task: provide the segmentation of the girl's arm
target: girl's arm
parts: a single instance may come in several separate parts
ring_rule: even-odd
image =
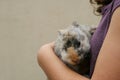
[[[95,69],[92,77],[91,80],[120,80],[120,8],[117,8],[112,17],[111,23],[106,37],[104,41],[103,45],[101,49],[97,60],[96,63]],[[54,43],[51,43],[47,44],[41,47],[38,53],[38,62],[39,64],[42,68],[46,74],[48,76],[49,80],[89,80],[89,79],[82,76],[73,71],[64,65],[54,53],[53,51]]]
[[[49,80],[81,80],[79,79],[84,80],[88,80],[88,79],[82,76],[81,76],[77,73],[68,68],[55,54],[53,51],[53,49],[54,43],[50,43],[48,44],[47,44],[41,47],[38,53],[38,62],[39,64],[46,74]]]

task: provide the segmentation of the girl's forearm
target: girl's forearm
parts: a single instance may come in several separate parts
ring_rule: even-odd
[[[70,69],[63,63],[61,62],[63,61],[59,60],[59,58],[55,55],[51,46],[51,44],[46,44],[48,45],[43,46],[40,50],[38,54],[38,62],[39,64],[46,74],[49,80],[90,80],[87,78],[82,76],[75,72]]]

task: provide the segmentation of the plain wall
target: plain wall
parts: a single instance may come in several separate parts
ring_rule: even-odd
[[[89,0],[0,0],[0,80],[46,80],[46,77],[44,73],[40,67],[38,66],[36,57],[39,47],[44,44],[52,41],[56,39],[57,34],[57,30],[65,28],[69,25],[74,21],[76,21],[81,24],[96,25],[98,24],[100,17],[94,15],[93,13],[93,9],[89,2]]]

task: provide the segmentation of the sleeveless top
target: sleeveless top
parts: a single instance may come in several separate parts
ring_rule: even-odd
[[[91,53],[90,68],[90,77],[92,77],[92,73],[93,74],[96,61],[98,55],[104,40],[108,30],[111,18],[113,13],[116,9],[117,8],[120,6],[120,0],[113,0],[111,3],[106,6],[102,8],[102,17],[100,22],[95,32],[92,37],[90,42],[91,48]]]

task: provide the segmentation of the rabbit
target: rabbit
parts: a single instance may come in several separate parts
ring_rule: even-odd
[[[82,75],[86,75],[89,74],[90,66],[90,40],[92,36],[96,29],[96,27],[92,26],[80,25],[77,23],[75,22],[67,28],[62,30],[59,30],[58,33],[59,33],[56,40],[55,39],[55,44],[54,49],[55,53],[69,68]]]

